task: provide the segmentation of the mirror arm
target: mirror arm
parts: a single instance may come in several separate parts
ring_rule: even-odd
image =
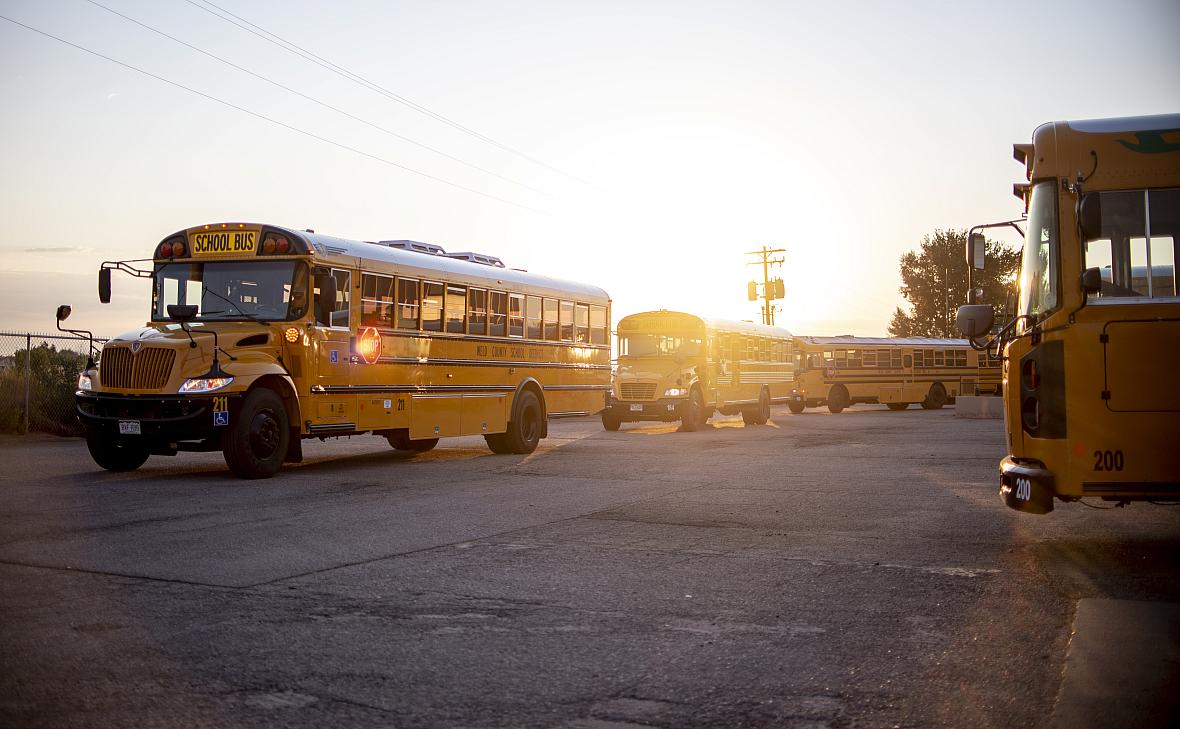
[[[152,259],[135,259],[124,261],[105,261],[100,265],[100,269],[106,269],[117,270],[137,278],[145,278],[150,277],[154,274],[154,269],[143,269],[130,265],[136,263],[141,263],[147,261],[152,261]]]

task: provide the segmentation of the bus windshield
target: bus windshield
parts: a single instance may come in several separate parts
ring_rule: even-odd
[[[265,261],[218,261],[199,263],[168,263],[157,268],[154,275],[153,300],[153,321],[171,321],[167,308],[171,304],[194,305],[198,307],[197,321],[241,320],[278,321],[301,318],[306,312],[308,304],[307,266],[300,262],[288,260]]]
[[[1058,274],[1059,260],[1056,203],[1057,190],[1055,181],[1038,182],[1032,189],[1029,205],[1026,240],[1023,251],[1022,270],[1020,277],[1020,313],[1037,319],[1057,307],[1058,299]]]
[[[619,356],[695,356],[701,353],[701,338],[682,335],[656,334],[633,333],[619,335]]]

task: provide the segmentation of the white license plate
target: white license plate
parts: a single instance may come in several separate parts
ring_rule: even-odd
[[[123,435],[141,435],[141,425],[140,421],[134,420],[119,420],[119,432]]]
[[[631,404],[629,409],[633,412],[642,412],[645,407],[641,404]]]

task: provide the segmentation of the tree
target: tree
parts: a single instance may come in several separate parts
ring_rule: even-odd
[[[897,306],[888,329],[890,335],[901,337],[962,337],[955,325],[955,316],[959,305],[964,302],[967,288],[968,266],[965,256],[966,230],[935,230],[933,234],[924,237],[919,251],[911,251],[901,255],[900,266],[902,285],[899,290],[909,303],[910,313]],[[1014,285],[1020,262],[1020,252],[1003,247],[1000,243],[988,240],[986,245],[987,257],[985,270],[973,272],[972,286],[983,289],[982,301],[990,303],[996,308],[997,321],[1003,314],[1002,309]]]
[[[74,396],[78,375],[83,368],[87,356],[67,350],[57,350],[54,346],[43,343],[31,349],[18,350],[13,357],[13,366],[0,371],[0,402],[6,407],[0,408],[0,432],[20,432],[23,426],[26,386],[29,393],[29,430],[65,435],[78,435],[83,431],[76,415]],[[26,369],[31,373],[30,383],[25,383]]]

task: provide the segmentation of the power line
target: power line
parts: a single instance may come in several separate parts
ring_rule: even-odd
[[[434,119],[509,153],[592,188],[592,184],[578,177],[535,158],[465,126],[334,63],[245,19],[208,0],[201,0],[203,4],[199,4],[193,0],[184,0],[189,4],[275,45],[297,55],[338,75]]]
[[[451,181],[410,167],[294,126],[205,93],[64,39],[1,14],[0,18],[20,27],[141,74],[275,125],[373,160],[467,192],[482,196],[502,203],[541,214],[548,214],[543,211],[459,184]]]
[[[389,135],[407,142],[478,171],[548,197],[547,193],[521,182],[512,179],[459,158],[374,123],[252,71],[217,55],[188,43],[165,32],[93,0],[86,1],[108,12],[217,61],[290,93]]]

